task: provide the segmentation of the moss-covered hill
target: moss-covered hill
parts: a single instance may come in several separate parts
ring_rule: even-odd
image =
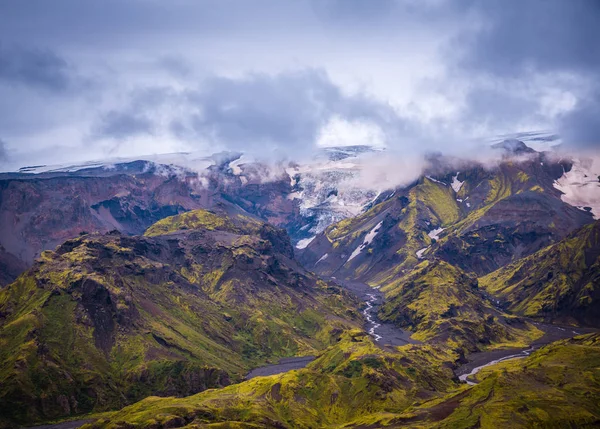
[[[430,168],[432,172],[407,187],[383,194],[373,207],[359,216],[347,219],[330,226],[313,240],[299,255],[301,261],[310,269],[324,275],[333,275],[339,278],[360,278],[370,283],[383,285],[425,259],[438,257],[467,272],[484,275],[563,238],[575,229],[593,221],[592,215],[562,202],[560,191],[553,187],[553,182],[569,165],[551,159],[542,153],[531,152],[525,157],[508,157],[493,168],[472,163],[458,167],[444,165]]]
[[[504,306],[515,313],[548,321],[571,323],[579,323],[600,326],[599,304],[600,300],[600,220],[580,229],[561,241],[504,267],[483,277],[480,282],[482,287],[502,301]]]
[[[352,327],[360,318],[356,310],[359,304],[337,287],[319,280],[299,267],[293,259],[292,248],[285,232],[242,215],[195,211],[161,221],[148,230],[148,237],[127,237],[119,234],[89,235],[67,241],[53,252],[46,251],[32,268],[13,283],[0,291],[0,416],[6,421],[26,423],[118,407],[150,395],[189,395],[211,387],[223,386],[240,379],[251,368],[275,357],[315,353],[327,346],[345,329]]]
[[[485,369],[479,374],[480,384],[473,386],[455,383],[440,351],[424,345],[404,346],[394,353],[381,352],[364,336],[348,333],[306,369],[268,377],[262,377],[222,389],[211,390],[184,399],[151,397],[95,422],[92,426],[98,428],[168,428],[179,427],[220,428],[412,428],[469,428],[596,427],[600,422],[600,337],[596,334],[554,343],[535,352],[527,359],[508,361]]]
[[[305,369],[267,377],[260,377],[221,389],[211,390],[185,399],[169,398],[149,398],[115,413],[110,418],[96,422],[95,427],[123,427],[134,426],[178,427],[190,424],[202,427],[213,427],[308,428],[335,427],[342,424],[364,418],[373,419],[372,415],[383,416],[404,411],[416,401],[442,397],[443,392],[449,392],[456,388],[450,368],[442,364],[440,352],[428,346],[408,346],[395,353],[385,352],[375,346],[363,331],[349,331],[340,336],[340,341],[325,352]]]
[[[479,350],[497,347],[524,347],[544,334],[533,325],[518,317],[508,315],[492,305],[482,296],[475,277],[466,275],[463,271],[443,261],[423,261],[407,274],[399,277],[385,287],[386,299],[379,313],[380,319],[391,321],[403,328],[407,328],[414,332],[413,338],[429,342],[441,343],[455,352],[465,354]]]
[[[600,426],[600,335],[594,334],[556,342],[537,351],[525,359],[510,360],[487,368],[478,374],[481,383],[458,394],[451,396],[440,402],[422,405],[417,414],[430,421],[432,415],[443,414],[448,416],[441,421],[425,424],[420,427],[447,428],[557,428],[592,428]]]

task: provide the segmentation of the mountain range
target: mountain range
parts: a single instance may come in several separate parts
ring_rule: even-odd
[[[366,146],[325,149],[312,160],[271,163],[228,152],[202,157],[182,154],[178,163],[143,160],[55,168],[35,167],[0,175],[0,400],[0,427],[14,427],[80,416],[92,427],[312,428],[317,427],[593,427],[600,424],[599,344],[600,232],[600,163],[590,158],[553,151],[539,152],[514,139],[494,144],[490,160],[468,160],[430,153],[419,175],[391,186],[364,179],[365,166],[386,152]],[[278,359],[305,356],[305,368],[276,374]],[[250,369],[273,364],[272,375],[244,380]],[[411,337],[400,345],[391,341],[392,332]]]

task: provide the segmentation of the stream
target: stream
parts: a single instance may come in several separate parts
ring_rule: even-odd
[[[468,378],[475,375],[482,369],[489,366],[508,360],[523,358],[529,356],[531,352],[536,348],[532,347],[515,354],[513,354],[493,360],[480,366],[475,367],[468,373],[463,374],[459,376],[459,381],[465,382],[469,385],[474,385],[478,384],[468,379]]]
[[[582,334],[597,332],[597,329],[554,325],[540,322],[532,322],[535,326],[544,332],[543,336],[527,347],[521,348],[503,349],[472,353],[468,357],[469,362],[456,369],[455,373],[461,381],[465,382],[470,385],[478,384],[468,378],[478,373],[481,369],[507,360],[524,358],[530,355],[534,351],[548,344],[559,340],[566,339]]]
[[[378,345],[383,346],[389,346],[393,347],[419,343],[420,342],[411,338],[411,332],[400,329],[392,323],[382,321],[377,318],[377,313],[384,300],[384,294],[380,291],[378,287],[374,288],[362,282],[350,281],[341,281],[331,278],[346,289],[352,292],[367,304],[362,313],[366,320],[365,330],[369,333]]]

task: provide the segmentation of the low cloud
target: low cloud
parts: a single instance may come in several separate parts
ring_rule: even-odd
[[[32,48],[27,48],[15,45],[10,46],[0,43],[0,80],[10,84],[22,85],[28,87],[42,89],[54,92],[63,92],[69,89],[73,83],[73,77],[71,68],[65,59],[48,49]]]
[[[559,126],[559,132],[563,141],[571,145],[586,148],[600,148],[600,86],[596,91],[578,102],[573,110],[565,113],[560,119]]]
[[[109,138],[121,140],[141,135],[153,135],[154,123],[148,117],[132,112],[114,111],[110,111],[101,117],[98,124],[92,134],[99,138]]]

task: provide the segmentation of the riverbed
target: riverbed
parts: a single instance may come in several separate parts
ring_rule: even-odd
[[[469,362],[460,366],[454,371],[460,380],[472,385],[477,384],[469,378],[484,368],[509,359],[518,359],[527,357],[534,351],[550,343],[582,334],[597,332],[597,329],[589,328],[583,328],[555,325],[537,322],[532,322],[536,327],[546,333],[527,347],[493,350],[474,353],[467,356]]]

